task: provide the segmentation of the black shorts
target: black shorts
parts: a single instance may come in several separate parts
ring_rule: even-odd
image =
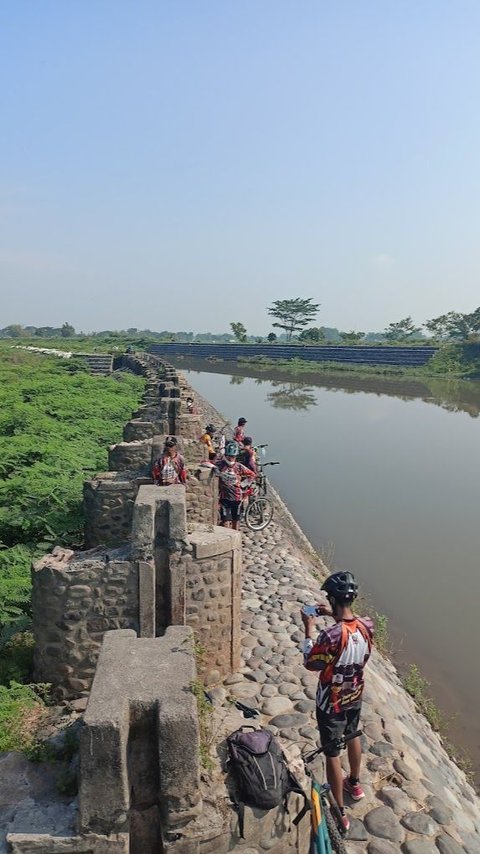
[[[326,756],[333,757],[339,756],[340,752],[340,748],[334,744],[328,745],[331,741],[342,737],[345,735],[350,735],[358,730],[361,708],[347,710],[340,714],[334,715],[330,715],[323,712],[317,707],[317,720],[320,736],[321,745],[325,748],[324,752]]]
[[[228,521],[237,522],[239,519],[240,513],[240,509],[241,501],[237,501],[226,499],[222,499],[220,503],[220,513],[221,519],[224,523]]]

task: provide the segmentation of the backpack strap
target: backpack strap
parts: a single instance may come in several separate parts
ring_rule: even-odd
[[[240,838],[245,840],[244,831],[244,824],[245,808],[243,803],[235,799],[233,802],[234,808],[237,813],[238,817],[239,830]]]

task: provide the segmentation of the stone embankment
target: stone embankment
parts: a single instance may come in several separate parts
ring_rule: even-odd
[[[347,803],[351,824],[346,847],[351,854],[387,854],[397,852],[412,854],[476,854],[480,851],[480,800],[462,772],[448,756],[441,741],[405,691],[393,664],[375,650],[367,671],[362,719],[364,758],[361,782],[367,797],[358,803]],[[231,713],[231,698],[261,710],[259,724],[270,727],[293,759],[317,744],[315,709],[316,676],[303,668],[300,647],[302,639],[300,608],[303,603],[315,601],[326,570],[280,498],[273,491],[276,507],[275,521],[262,533],[243,532],[242,667],[214,692],[220,731],[226,732],[241,724],[240,717]],[[255,820],[252,815],[249,830],[259,840],[247,854],[276,850],[275,828],[266,826],[260,839],[255,832]],[[203,400],[204,418],[219,422],[220,415]],[[326,623],[325,618],[319,618],[319,629]]]
[[[144,403],[124,429],[124,441],[109,450],[110,469],[85,484],[86,551],[75,553],[57,549],[33,567],[36,676],[52,683],[65,709],[86,710],[77,722],[81,751],[72,761],[79,774],[79,801],[56,795],[55,773],[45,764],[37,768],[17,754],[0,755],[0,850],[21,854],[221,854],[238,849],[247,854],[308,854],[309,818],[294,829],[283,810],[246,810],[245,839],[240,838],[225,768],[227,734],[249,723],[235,704],[239,701],[260,711],[254,724],[270,727],[280,740],[297,774],[302,775],[301,753],[316,746],[315,701],[316,678],[302,667],[300,605],[315,601],[326,569],[274,490],[275,520],[264,532],[240,534],[217,526],[217,479],[201,463],[203,452],[198,440],[203,420],[223,423],[218,413],[197,397],[202,416],[185,413],[184,398],[193,393],[183,377],[154,357],[126,356],[122,366],[146,376]],[[393,665],[375,651],[368,669],[363,718],[365,800],[349,806],[352,826],[345,846],[350,853],[480,854],[480,802],[461,770],[449,759],[441,742],[405,692]],[[189,464],[188,486],[155,487],[149,472],[167,434],[175,434]],[[206,702],[201,680],[206,684],[212,703]]]

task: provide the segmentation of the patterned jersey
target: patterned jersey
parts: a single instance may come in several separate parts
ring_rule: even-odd
[[[257,468],[255,451],[251,448],[245,448],[238,454],[238,461],[245,466],[255,473],[257,472]]]
[[[243,444],[245,437],[244,427],[239,425],[238,424],[234,431],[234,437],[233,435],[234,441],[236,441],[239,445],[243,445]]]
[[[178,453],[172,457],[166,453],[156,459],[153,465],[152,474],[155,483],[163,486],[168,485],[183,484],[186,480],[186,475],[185,462],[183,456]]]
[[[307,638],[304,643],[304,664],[308,670],[319,671],[319,680],[316,700],[318,709],[328,714],[341,714],[346,710],[360,708],[364,684],[364,667],[369,658],[373,641],[373,623],[370,618],[353,617],[334,624],[321,632],[315,642]]]
[[[243,478],[253,479],[255,476],[253,472],[240,463],[236,462],[231,466],[224,460],[220,460],[216,467],[219,474],[219,495],[221,500],[241,501],[242,497],[242,490],[241,483]]]

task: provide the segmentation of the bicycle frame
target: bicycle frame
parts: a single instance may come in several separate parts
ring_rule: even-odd
[[[336,827],[330,827],[330,836],[340,835],[341,838],[346,833],[341,823],[339,808],[332,794],[328,783],[320,783],[315,777],[314,772],[307,767],[313,760],[331,746],[344,750],[347,743],[361,735],[363,731],[359,730],[350,735],[335,739],[323,746],[302,756],[306,773],[311,778],[312,839],[317,842],[316,848],[312,846],[312,854],[316,854],[317,851],[327,854],[331,851],[328,827],[328,810],[332,812]],[[341,840],[335,847],[335,840],[332,840],[334,844],[334,851],[341,850]],[[325,825],[321,826],[323,814],[325,818]]]

